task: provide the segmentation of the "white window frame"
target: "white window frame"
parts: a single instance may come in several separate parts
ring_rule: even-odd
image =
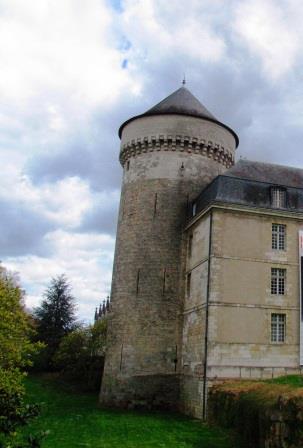
[[[280,268],[271,268],[271,294],[274,295],[285,295],[286,291],[286,269]]]
[[[274,343],[285,343],[286,341],[286,314],[284,313],[272,313],[271,316],[271,342]]]
[[[282,187],[272,187],[271,190],[271,205],[275,208],[286,208],[286,189]]]
[[[275,250],[286,250],[286,225],[282,224],[272,223],[272,249]]]

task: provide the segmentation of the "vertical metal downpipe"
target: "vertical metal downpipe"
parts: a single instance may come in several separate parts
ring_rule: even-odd
[[[210,271],[211,265],[211,261],[212,239],[212,235],[213,215],[211,209],[210,214],[210,219],[209,240],[208,263],[207,287],[206,302],[205,328],[204,351],[204,360],[203,391],[203,410],[202,412],[203,420],[206,420],[207,409],[206,404],[206,398],[207,392],[206,388],[207,384],[207,365],[208,343],[208,328],[209,306],[210,285],[211,269]]]

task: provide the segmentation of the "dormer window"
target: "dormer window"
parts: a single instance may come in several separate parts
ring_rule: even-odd
[[[286,208],[286,189],[282,187],[272,187],[271,190],[271,203],[272,207],[277,208]]]

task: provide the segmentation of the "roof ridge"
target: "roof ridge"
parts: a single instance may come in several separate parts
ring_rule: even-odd
[[[280,167],[295,170],[302,170],[303,172],[303,167],[297,167],[290,165],[291,166],[278,163],[276,163],[261,161],[245,159],[239,159],[233,167],[229,168],[228,172],[230,170],[239,163],[241,162],[244,163],[249,163],[261,165],[269,165],[275,167]]]
[[[259,161],[251,161],[240,159],[235,165],[224,172],[223,175],[227,177],[235,177],[248,180],[253,180],[273,184],[299,188],[303,188],[303,170],[302,168]]]

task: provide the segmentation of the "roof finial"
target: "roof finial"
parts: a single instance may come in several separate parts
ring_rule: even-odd
[[[185,72],[184,74],[182,83],[183,87],[186,83]]]

